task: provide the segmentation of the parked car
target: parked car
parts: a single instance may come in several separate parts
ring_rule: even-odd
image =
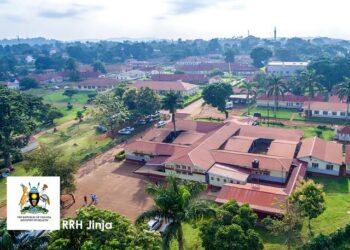
[[[260,112],[255,112],[253,115],[253,117],[261,118],[262,116]]]
[[[232,109],[233,107],[233,102],[226,102],[225,107],[227,109]]]
[[[143,119],[141,120],[139,120],[135,122],[135,124],[142,125],[148,124],[147,123],[147,121]]]
[[[156,218],[154,219],[152,219],[147,223],[150,231],[155,231],[157,230],[161,227],[162,223],[162,219]]]
[[[136,129],[132,127],[127,127],[123,129],[128,130],[132,132]]]
[[[124,128],[120,130],[119,129],[118,134],[127,135],[131,134],[131,131]]]
[[[167,123],[164,121],[159,121],[156,125],[157,129],[158,128],[165,126]]]

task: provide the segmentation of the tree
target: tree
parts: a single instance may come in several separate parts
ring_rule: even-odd
[[[46,245],[48,241],[48,238],[46,233],[45,233],[38,235],[34,235],[24,231],[8,231],[6,227],[6,220],[0,220],[0,249],[3,250],[14,250],[18,249],[25,250],[41,250],[46,249]]]
[[[258,91],[256,87],[258,85],[254,82],[248,82],[244,81],[240,84],[239,88],[241,89],[241,93],[245,93],[246,95],[246,102],[248,105],[248,107],[247,112],[249,116],[250,114],[250,108],[249,101],[249,97],[252,97],[253,101],[255,99]]]
[[[232,86],[230,84],[226,83],[215,83],[205,86],[202,93],[203,98],[206,103],[211,105],[214,107],[218,108],[219,111],[225,113],[226,118],[228,118],[228,114],[226,110],[226,102],[229,97],[233,94]]]
[[[178,182],[174,176],[168,176],[164,185],[150,185],[146,188],[146,192],[153,198],[155,204],[154,208],[141,214],[137,219],[138,224],[143,222],[147,219],[158,217],[165,219],[170,223],[169,225],[163,234],[163,249],[169,249],[169,244],[173,238],[177,237],[178,247],[179,250],[184,250],[184,238],[182,226],[184,222],[192,222],[207,217],[214,216],[215,212],[209,205],[207,202],[196,200],[199,194],[205,189],[205,185],[195,182]]]
[[[279,97],[284,95],[284,92],[285,94],[287,88],[285,83],[281,77],[277,75],[272,75],[268,77],[268,82],[266,88],[266,92],[268,96],[272,96],[274,100],[274,115],[275,119],[277,118],[278,100]]]
[[[337,93],[338,97],[342,100],[345,98],[346,98],[347,108],[347,112],[346,117],[348,121],[349,117],[349,113],[350,97],[350,78],[345,76],[343,82],[337,85],[336,86]]]
[[[95,119],[102,125],[108,128],[112,135],[115,135],[116,129],[128,119],[130,114],[128,110],[125,106],[120,97],[116,96],[113,92],[100,93],[96,98],[95,103],[97,108],[94,114]]]
[[[161,108],[161,104],[160,97],[151,89],[147,87],[145,88],[141,88],[138,93],[137,100],[137,109],[141,115],[149,115],[153,114]]]
[[[311,224],[311,220],[317,217],[325,211],[325,194],[323,190],[323,186],[321,184],[317,184],[312,180],[310,179],[306,181],[305,180],[301,181],[298,185],[290,198],[291,203],[295,204],[300,207],[303,216],[308,218],[308,225],[310,236],[312,233]]]
[[[225,62],[230,63],[234,63],[235,59],[235,53],[233,49],[232,48],[228,48],[228,50],[227,48],[224,55],[225,57]]]
[[[54,120],[60,118],[64,116],[64,115],[61,111],[57,109],[57,107],[48,106],[47,109],[48,110],[44,113],[46,114],[44,118],[44,123],[49,125],[53,125],[54,124]]]
[[[33,133],[37,126],[41,121],[45,107],[40,98],[9,89],[6,87],[0,86],[0,127],[1,125],[0,134],[0,151],[4,160],[5,167],[12,169],[11,156],[13,154],[17,154],[20,152],[20,148],[25,146],[28,142],[29,136]]]
[[[77,111],[76,116],[77,119],[79,119],[79,122],[82,122],[83,116],[83,112],[81,111]]]
[[[33,153],[25,156],[25,162],[24,166],[27,171],[32,170],[36,171],[37,174],[41,176],[60,176],[60,187],[62,193],[66,192],[67,193],[71,192],[75,190],[74,175],[77,171],[77,167],[76,163],[72,160],[66,160],[62,157],[63,153],[60,151],[44,145],[41,145],[40,148]]]
[[[130,110],[135,110],[137,107],[137,100],[138,92],[136,88],[129,88],[123,93],[122,98],[123,101],[126,107]]]
[[[285,243],[288,248],[288,250],[292,249],[292,243],[295,242],[297,243],[301,241],[301,230],[303,222],[303,217],[301,212],[301,208],[296,204],[291,203],[287,198],[286,204],[281,204],[281,208],[285,211],[283,217],[281,218],[272,219],[271,217],[267,217],[262,221],[267,230],[271,232],[275,235],[284,235],[286,238]]]
[[[74,59],[72,58],[70,58],[66,61],[65,66],[65,70],[67,70],[69,75],[70,80],[73,81],[79,81],[80,79],[80,74],[78,70],[78,67]]]
[[[219,69],[214,69],[208,74],[210,77],[219,76],[223,76],[224,74],[224,72]]]
[[[126,250],[130,249],[141,250],[145,249],[154,250],[161,250],[161,238],[159,232],[150,232],[143,229],[135,228],[131,222],[117,213],[111,211],[99,209],[93,206],[77,209],[77,215],[73,218],[66,218],[78,221],[82,221],[83,225],[87,225],[80,230],[64,229],[53,231],[50,235],[50,240],[48,248],[50,250],[73,249],[81,250],[92,249],[98,249],[102,250],[115,249]],[[86,228],[90,221],[111,223],[112,229],[106,229],[102,232],[99,230],[88,230]]]
[[[311,100],[315,95],[316,92],[322,92],[323,88],[323,87],[320,83],[320,81],[321,77],[315,73],[317,72],[313,69],[309,69],[302,72],[301,71],[300,77],[300,81],[301,87],[304,91],[305,92],[306,91],[308,95],[308,111],[307,115],[310,116],[311,114],[310,105],[311,107]],[[350,88],[349,90],[349,95],[350,93]]]
[[[202,223],[200,230],[200,236],[202,240],[202,246],[207,250],[216,250],[214,249],[229,250],[233,249],[242,250],[248,249],[255,250],[263,249],[263,244],[261,238],[254,229],[257,220],[257,216],[249,206],[248,204],[242,205],[240,208],[236,201],[232,200],[217,208],[216,216]]]
[[[28,90],[26,89],[36,88],[40,85],[38,83],[35,79],[26,77],[24,78],[22,78],[19,82],[19,86],[22,88],[20,89]]]
[[[65,91],[64,89],[63,95],[69,97],[69,101],[71,102],[72,97],[80,92],[77,91],[79,90],[71,89],[66,89]]]
[[[182,97],[180,93],[178,92],[170,91],[166,93],[162,100],[162,103],[163,109],[168,110],[171,114],[172,118],[173,128],[174,137],[176,137],[176,110],[182,106]]]
[[[272,52],[268,49],[262,47],[259,47],[255,48],[251,51],[250,56],[253,60],[253,65],[258,68],[259,68],[263,67],[269,58],[272,57]]]
[[[94,72],[97,72],[106,73],[106,70],[104,64],[100,61],[95,61],[92,65]]]

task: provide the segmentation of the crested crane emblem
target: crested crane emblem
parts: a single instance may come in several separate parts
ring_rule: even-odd
[[[48,190],[48,185],[44,184],[40,190],[40,183],[36,184],[38,185],[33,187],[29,181],[28,186],[21,184],[22,190],[22,195],[19,204],[20,208],[20,212],[23,214],[29,213],[32,214],[36,214],[40,213],[44,214],[48,213],[47,205],[50,205],[50,201],[49,197],[45,192],[47,188]]]

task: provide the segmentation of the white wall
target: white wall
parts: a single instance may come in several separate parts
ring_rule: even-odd
[[[211,173],[208,174],[209,180],[209,184],[214,185],[212,186],[222,187],[224,184],[229,183],[242,184],[246,184],[246,181],[242,182],[232,178],[230,178],[223,176]]]
[[[303,102],[294,102],[278,101],[278,107],[281,108],[298,109],[302,108],[304,104]],[[265,100],[257,100],[257,106],[260,107],[265,107],[270,106],[272,109],[274,106],[274,102],[273,100],[269,101]]]
[[[299,158],[299,159],[308,163],[307,170],[309,172],[311,172],[325,174],[337,176],[339,176],[340,172],[340,165],[323,161],[312,157],[302,157],[304,158]],[[333,165],[333,170],[327,170],[326,167],[327,164],[329,164]],[[312,167],[312,163],[318,163],[318,168],[314,168]]]
[[[346,117],[346,112],[336,111],[332,111],[316,110],[312,110],[312,115],[313,117],[334,118],[340,118],[345,119]],[[325,114],[323,114],[323,112],[328,112]],[[316,112],[314,111],[318,111],[318,115]]]

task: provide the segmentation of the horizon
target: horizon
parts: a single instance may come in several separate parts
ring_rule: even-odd
[[[106,40],[125,37],[136,40],[145,38],[174,40],[180,38],[185,40],[241,37],[247,36],[249,30],[251,35],[263,38],[273,37],[273,29],[277,26],[277,37],[325,37],[348,40],[350,39],[350,32],[344,24],[349,19],[346,12],[350,4],[345,0],[323,1],[310,0],[306,2],[301,0],[287,1],[267,0],[263,1],[251,0],[194,0],[190,1],[178,0],[151,0],[146,2],[134,0],[126,1],[118,1],[102,0],[98,2],[91,0],[40,0],[33,2],[23,2],[19,0],[0,0],[0,39],[15,39],[19,37],[42,37],[64,41],[89,40]]]

